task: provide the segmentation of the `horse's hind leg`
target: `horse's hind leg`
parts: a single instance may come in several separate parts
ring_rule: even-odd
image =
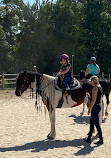
[[[103,98],[102,96],[101,102],[101,106],[102,114],[102,119],[104,115],[104,105]]]
[[[86,98],[85,96],[83,104],[83,109],[81,113],[79,114],[82,115],[83,115],[85,110],[85,106],[88,102],[88,100],[89,94],[86,94]]]
[[[81,113],[79,114],[82,115],[83,115],[85,110],[85,103],[83,103],[83,109]]]
[[[108,112],[109,100],[109,94],[105,94],[107,102],[106,100],[106,104],[107,104],[105,111],[105,116],[108,116]]]

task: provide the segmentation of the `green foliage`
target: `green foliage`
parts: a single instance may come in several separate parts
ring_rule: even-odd
[[[110,56],[111,42],[110,44],[111,36],[111,17],[110,6],[111,2],[110,1],[98,0],[90,0],[86,2],[85,3],[83,8],[84,16],[84,20],[83,25],[85,29],[86,31],[87,29],[86,36],[87,40],[86,45],[89,51],[88,56],[93,56],[93,55],[97,57],[97,60],[100,66],[102,71],[106,72],[110,71],[108,70],[111,64],[110,58],[111,54]],[[111,72],[111,69],[110,70]]]
[[[0,24],[0,72],[4,71],[8,71],[9,55],[8,57],[9,53],[9,51],[8,53],[9,49],[8,44],[6,40],[5,31],[4,33],[3,28]]]
[[[28,5],[25,5],[22,0],[2,0],[0,8],[0,66],[0,73],[5,72],[19,72],[25,69],[31,71],[33,66],[33,65],[37,65],[38,71],[45,73],[52,74],[57,72],[60,68],[59,57],[62,53],[67,53],[71,58],[74,53],[74,73],[79,73],[81,69],[85,69],[89,61],[90,57],[94,55],[97,57],[97,61],[100,66],[102,71],[106,73],[111,72],[111,52],[110,54],[111,46],[111,2],[108,0],[77,0],[57,0],[55,4],[51,1],[44,1],[39,5],[37,0],[32,6]]]

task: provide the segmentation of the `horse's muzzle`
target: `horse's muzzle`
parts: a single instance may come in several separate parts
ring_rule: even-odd
[[[16,90],[15,92],[16,96],[21,96],[20,91]]]

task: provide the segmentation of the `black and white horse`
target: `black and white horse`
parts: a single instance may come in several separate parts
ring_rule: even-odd
[[[106,99],[106,103],[107,105],[105,111],[105,116],[108,116],[108,112],[109,100],[109,96],[111,88],[111,84],[110,81],[104,78],[99,78],[99,82],[101,86],[103,91],[102,95],[105,95]],[[86,81],[87,83],[88,79],[84,79],[85,77],[85,71],[81,70],[80,75],[80,81],[86,82],[84,81]],[[102,103],[102,106],[103,110],[102,111],[104,116],[104,103]],[[85,113],[84,112],[85,104],[83,104],[83,110],[81,114]]]
[[[56,108],[71,108],[79,105],[83,103],[87,92],[91,95],[92,87],[90,84],[79,84],[79,81],[77,85],[77,86],[72,87],[70,91],[70,94],[66,96],[67,95],[63,95],[62,89],[57,87],[59,87],[58,83],[59,83],[56,77],[51,76],[44,74],[35,74],[28,72],[24,71],[26,72],[22,72],[18,77],[17,81],[15,94],[18,96],[22,95],[23,92],[34,82],[36,82],[36,99],[39,97],[41,97],[43,104],[46,106],[49,113],[49,116],[51,124],[51,130],[47,137],[50,139],[54,139],[56,134],[55,125],[55,114]],[[38,99],[38,104],[40,104],[39,101]]]

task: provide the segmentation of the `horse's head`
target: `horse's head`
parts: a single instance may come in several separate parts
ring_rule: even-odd
[[[85,71],[81,70],[80,73],[80,80],[82,80],[85,76]]]
[[[31,86],[31,82],[33,82],[35,78],[34,74],[31,73],[26,71],[24,71],[20,73],[17,79],[16,85],[16,89],[15,93],[17,96],[21,96],[21,95],[29,86],[30,84]]]

